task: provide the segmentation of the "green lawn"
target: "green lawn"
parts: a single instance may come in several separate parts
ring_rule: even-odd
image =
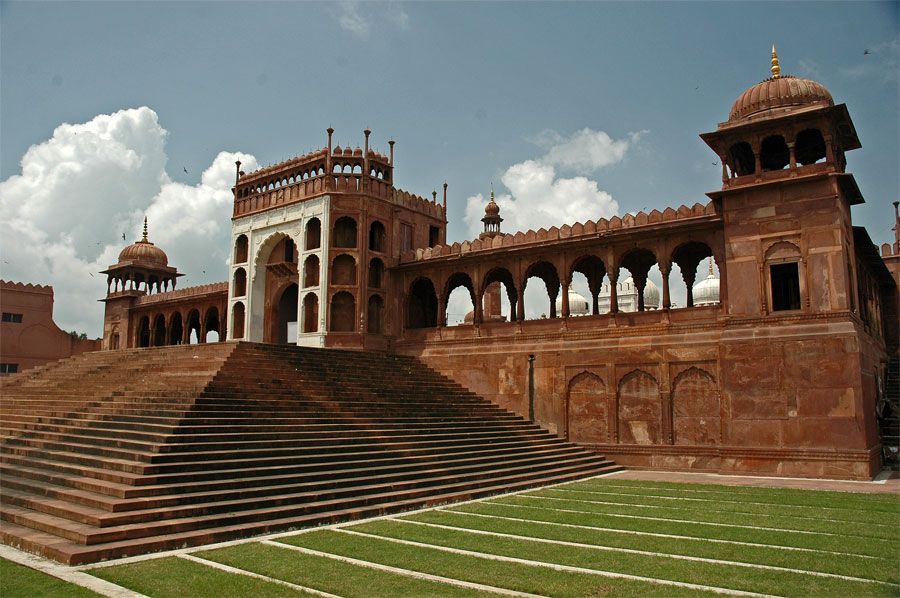
[[[0,597],[5,598],[94,598],[100,595],[83,587],[69,583],[43,573],[7,560],[0,558]]]
[[[560,597],[637,596],[691,596],[751,593],[785,596],[895,596],[900,595],[900,496],[629,481],[605,477],[416,513],[293,534],[270,541],[255,541],[213,550],[199,548],[191,553],[193,561],[171,556],[129,564],[94,567],[90,573],[152,597],[285,596],[305,595],[305,589],[346,597],[491,596],[514,593]],[[226,571],[214,568],[214,563],[234,568]]]

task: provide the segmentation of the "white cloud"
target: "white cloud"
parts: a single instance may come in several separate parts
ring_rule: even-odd
[[[187,285],[225,281],[229,236],[225,231],[231,214],[235,159],[242,159],[248,171],[257,168],[254,156],[221,152],[202,176],[201,183],[193,186],[171,181],[165,170],[167,132],[159,125],[155,111],[144,107],[98,116],[84,124],[58,126],[51,139],[31,147],[21,160],[22,172],[0,183],[0,210],[5,216],[0,225],[1,277],[6,280],[53,285],[55,293],[54,320],[63,328],[99,336],[102,330],[103,304],[96,302],[106,294],[106,278],[98,272],[115,263],[122,248],[138,239],[144,214],[149,217],[150,239],[168,253],[171,265],[188,274]]]
[[[511,193],[496,195],[495,200],[500,207],[500,214],[504,221],[500,228],[505,232],[514,232],[586,221],[616,215],[619,206],[609,193],[600,189],[597,182],[584,176],[558,177],[558,170],[587,174],[623,160],[627,152],[647,131],[632,133],[625,139],[614,140],[607,133],[586,128],[567,138],[547,129],[531,140],[547,152],[543,157],[511,165],[501,177],[502,182]],[[471,235],[476,235],[483,230],[482,218],[487,200],[482,194],[467,198],[465,219]]]
[[[401,30],[407,30],[409,26],[409,16],[401,2],[390,2],[386,4],[367,3],[355,1],[333,2],[330,13],[342,29],[352,34],[361,40],[368,40],[374,28],[381,27],[383,23],[391,24]]]
[[[637,142],[646,131],[632,133],[625,139],[613,140],[605,131],[596,131],[586,128],[566,138],[551,130],[542,131],[533,141],[538,145],[547,149],[547,154],[542,160],[543,162],[582,174],[589,174],[600,168],[619,162],[623,159],[630,145]]]
[[[370,20],[360,12],[360,4],[357,2],[341,2],[339,5],[339,11],[337,15],[338,22],[342,29],[351,33],[362,39],[367,39],[371,28]]]
[[[388,16],[400,29],[404,30],[408,29],[409,23],[409,16],[404,9],[400,2],[389,2],[388,7]]]

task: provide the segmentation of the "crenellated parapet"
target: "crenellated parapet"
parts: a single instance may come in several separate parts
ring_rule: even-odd
[[[437,218],[444,219],[444,208],[435,201],[416,196],[394,188],[392,183],[393,161],[393,140],[391,155],[387,156],[367,147],[370,131],[366,131],[366,148],[331,146],[331,135],[333,131],[329,129],[329,146],[249,173],[243,173],[238,169],[234,190],[234,204],[233,219],[294,203],[325,194],[362,194],[398,204]]]
[[[400,263],[407,263],[473,252],[516,247],[523,247],[528,245],[597,235],[707,216],[713,216],[717,214],[714,202],[710,202],[705,205],[697,203],[690,207],[683,205],[676,209],[669,207],[661,212],[655,209],[648,213],[642,211],[635,214],[627,214],[623,217],[615,216],[610,219],[601,218],[596,221],[589,220],[584,223],[577,222],[573,225],[553,226],[547,229],[530,230],[513,234],[499,234],[493,237],[483,238],[434,247],[420,248],[403,253],[400,257]]]
[[[53,287],[49,285],[45,285],[7,281],[0,280],[0,291],[25,291],[29,292],[53,295]]]

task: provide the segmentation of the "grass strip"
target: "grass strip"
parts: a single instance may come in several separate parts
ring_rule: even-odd
[[[612,478],[581,480],[560,485],[558,487],[575,489],[620,488],[647,491],[665,491],[676,493],[694,494],[730,498],[749,499],[775,503],[814,506],[832,506],[836,503],[865,503],[890,512],[897,512],[900,507],[900,496],[892,493],[861,493],[838,491],[736,486],[729,486],[675,482],[624,480]]]
[[[699,538],[650,536],[640,533],[622,533],[616,530],[603,530],[591,526],[573,527],[581,524],[557,523],[510,519],[516,515],[515,510],[506,516],[473,514],[448,510],[422,512],[399,520],[438,524],[465,529],[472,529],[559,541],[572,542],[629,550],[649,550],[662,553],[734,561],[849,576],[900,584],[900,576],[894,567],[887,565],[892,561],[845,555],[782,550],[772,546],[752,546],[745,544],[723,544]]]
[[[504,588],[515,591],[562,598],[583,598],[603,596],[654,597],[714,596],[713,592],[682,587],[662,585],[646,581],[606,577],[587,573],[563,572],[543,567],[450,553],[436,548],[420,548],[407,546],[385,540],[354,537],[332,530],[321,530],[278,539],[278,542],[398,567],[403,567],[426,573]]]
[[[809,514],[796,513],[788,514],[770,514],[748,513],[720,510],[704,505],[695,505],[688,503],[656,505],[637,502],[627,502],[609,501],[593,496],[579,498],[558,495],[554,496],[529,493],[495,499],[503,502],[508,498],[535,501],[566,501],[600,506],[604,510],[611,511],[617,509],[621,512],[634,512],[634,510],[679,513],[686,513],[689,518],[705,521],[740,524],[751,520],[761,527],[778,528],[788,531],[811,532],[834,535],[883,538],[891,541],[897,537],[897,528],[888,524],[876,524],[833,520],[816,513],[816,509],[810,509]]]
[[[497,595],[411,577],[342,562],[324,557],[304,554],[260,543],[248,543],[225,548],[195,553],[200,558],[243,569],[269,577],[349,598],[377,596],[389,596],[399,598],[429,596],[445,596],[449,598],[462,598]]]
[[[540,496],[556,496],[566,498],[592,499],[625,504],[646,504],[660,506],[671,504],[683,504],[692,505],[696,508],[711,508],[717,511],[739,513],[749,515],[809,515],[818,512],[820,517],[836,522],[883,525],[885,518],[893,514],[883,511],[871,512],[849,507],[833,507],[764,503],[744,501],[726,501],[713,499],[656,494],[627,493],[596,490],[579,490],[559,488],[546,488],[530,494]]]
[[[5,559],[0,558],[0,595],[4,598],[57,598],[63,596],[70,598],[89,598],[102,596],[88,589]]]
[[[789,521],[732,515],[727,515],[676,508],[641,508],[619,505],[610,505],[588,501],[511,496],[476,504],[508,506],[581,514],[592,514],[605,520],[604,527],[612,521],[632,521],[611,525],[639,529],[674,526],[678,534],[701,537],[708,537],[813,548],[883,557],[895,555],[898,539],[896,533],[891,537],[882,537],[883,531],[850,526],[856,533],[842,533],[846,529],[840,526],[818,525],[796,526],[791,527]],[[470,509],[470,504],[454,508],[464,510]]]
[[[176,557],[165,557],[121,565],[92,569],[87,571],[92,575],[154,598],[238,598],[263,596],[273,598],[306,596],[311,598],[316,595],[299,591],[283,585],[221,570]]]
[[[665,556],[627,553],[620,551],[599,551],[594,548],[542,543],[527,539],[476,534],[458,530],[427,528],[390,520],[355,525],[348,529],[387,537],[517,558],[531,559],[540,554],[540,561],[576,567],[595,568],[602,562],[602,569],[634,575],[652,571],[654,577],[694,584],[715,586],[750,592],[773,593],[780,595],[830,595],[834,596],[883,595],[897,595],[896,587],[872,583],[821,577],[789,571],[766,570],[726,564],[680,560]]]

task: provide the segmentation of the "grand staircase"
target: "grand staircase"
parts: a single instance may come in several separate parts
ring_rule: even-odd
[[[407,356],[257,344],[241,342],[91,353],[3,379],[0,431],[0,534],[2,542],[72,565],[335,522],[571,480],[619,469],[614,463],[560,439],[481,398]]]

